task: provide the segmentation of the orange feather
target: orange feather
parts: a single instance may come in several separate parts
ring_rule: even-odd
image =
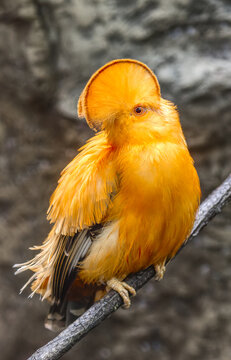
[[[86,255],[81,259],[77,276],[81,281],[90,284],[104,284],[113,277],[123,279],[129,274],[152,265],[164,264],[167,259],[171,259],[187,238],[193,225],[200,198],[200,188],[198,176],[184,138],[175,105],[161,97],[159,85],[155,76],[147,66],[135,60],[123,59],[110,62],[100,69],[91,77],[79,99],[78,112],[80,117],[85,117],[90,127],[100,131],[86,143],[74,160],[63,170],[59,183],[51,198],[48,213],[48,218],[54,226],[46,241],[40,248],[41,252],[21,269],[30,269],[35,272],[32,289],[43,294],[45,298],[52,297],[51,283],[56,259],[60,251],[64,251],[66,238],[101,223],[103,228],[94,239]]]

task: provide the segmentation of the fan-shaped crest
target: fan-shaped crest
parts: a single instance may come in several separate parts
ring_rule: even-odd
[[[90,127],[97,129],[101,128],[105,120],[112,118],[127,109],[129,109],[137,104],[148,103],[155,106],[159,103],[160,97],[160,90],[158,82],[152,71],[144,64],[138,61],[129,59],[120,59],[108,63],[97,71],[90,79],[80,97],[78,105],[78,113],[79,117],[85,117]]]

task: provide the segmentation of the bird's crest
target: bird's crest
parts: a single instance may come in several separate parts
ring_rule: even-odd
[[[158,81],[152,71],[144,64],[136,60],[128,59],[119,59],[108,63],[97,71],[89,80],[80,97],[78,104],[78,117],[85,117],[90,127],[96,130],[104,128],[107,120],[116,118],[122,111],[143,102],[158,107],[160,99],[160,89]]]

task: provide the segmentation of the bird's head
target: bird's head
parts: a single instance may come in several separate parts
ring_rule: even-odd
[[[122,143],[125,141],[136,142],[153,141],[153,139],[159,139],[165,136],[169,136],[169,133],[181,131],[177,112],[173,104],[161,98],[160,89],[159,84],[156,77],[150,69],[144,64],[136,60],[128,59],[119,59],[108,63],[93,74],[83,91],[79,99],[78,106],[78,117],[85,117],[90,127],[96,130],[103,130],[107,132],[111,141],[115,143]]]

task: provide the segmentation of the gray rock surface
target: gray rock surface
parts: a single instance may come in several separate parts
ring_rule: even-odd
[[[229,0],[133,0],[1,0],[0,7],[0,239],[1,246],[0,261],[0,306],[1,310],[0,325],[1,359],[24,359],[54,336],[42,327],[47,305],[36,298],[27,301],[26,294],[19,296],[18,291],[29,274],[15,278],[11,266],[16,262],[21,262],[32,256],[27,247],[41,243],[49,228],[45,216],[48,200],[62,169],[76,155],[76,149],[92,134],[83,121],[77,120],[76,111],[77,99],[86,81],[95,70],[111,59],[126,57],[144,61],[153,69],[159,79],[163,96],[175,102],[178,106],[184,131],[199,172],[204,197],[230,173],[231,143],[231,4]],[[145,359],[157,358],[161,360],[179,359],[229,360],[231,351],[231,307],[230,303],[231,279],[230,205],[203,233],[196,241],[187,247],[173,263],[169,265],[165,279],[159,284],[152,282],[134,299],[132,309],[126,312],[121,310],[96,329],[63,359],[71,359]]]

